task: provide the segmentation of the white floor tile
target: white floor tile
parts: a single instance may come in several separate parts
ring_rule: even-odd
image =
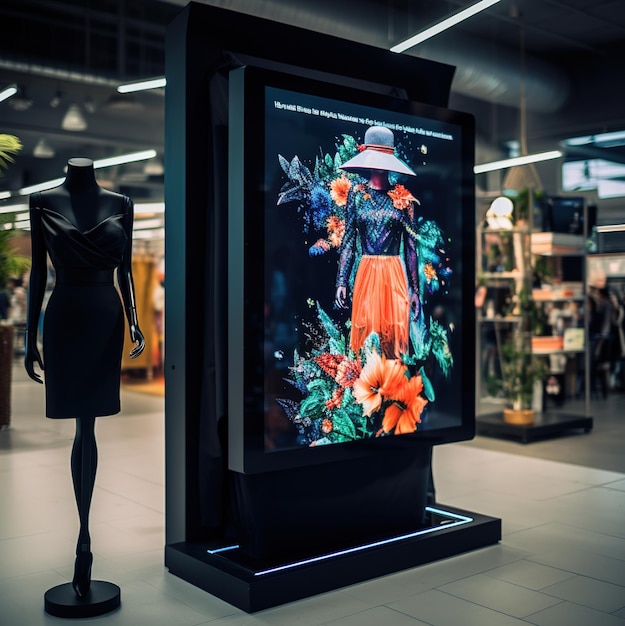
[[[617,616],[608,614],[575,604],[571,602],[564,602],[527,617],[529,622],[538,626],[623,626],[625,621]]]
[[[521,618],[558,603],[558,599],[543,594],[505,581],[491,578],[482,574],[471,577],[454,582],[439,588],[439,590],[449,594],[511,616]]]
[[[394,610],[386,607],[377,607],[334,621],[328,622],[327,626],[380,626],[384,624],[390,626],[420,626],[418,625],[428,626],[426,623]]]
[[[431,590],[401,601],[390,604],[391,608],[421,620],[433,626],[447,626],[451,625],[474,626],[517,626],[528,623],[510,616],[436,590]]]
[[[545,588],[542,592],[550,595],[608,613],[612,613],[625,607],[625,586],[617,585],[582,576],[577,576]]]
[[[486,575],[510,583],[534,590],[540,590],[573,577],[572,573],[524,560],[520,560],[485,572]]]

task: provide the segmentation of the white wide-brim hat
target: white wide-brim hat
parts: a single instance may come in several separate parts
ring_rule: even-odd
[[[391,130],[387,128],[379,126],[372,126],[366,132],[364,138],[364,143],[359,146],[360,153],[355,156],[344,163],[340,168],[349,171],[367,169],[380,170],[399,173],[412,176],[416,176],[415,172],[402,161],[394,155],[394,136]]]

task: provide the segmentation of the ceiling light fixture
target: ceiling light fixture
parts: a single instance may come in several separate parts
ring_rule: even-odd
[[[528,155],[486,163],[474,166],[474,173],[477,174],[514,167],[558,158],[562,156],[562,152],[558,150],[554,150]]]
[[[29,195],[29,194],[47,190],[58,186],[64,182],[65,178],[57,178],[37,184],[29,186],[19,189],[16,195]]]
[[[5,100],[16,94],[18,90],[16,85],[13,84],[8,86],[1,90],[0,91],[0,102]]]
[[[158,153],[153,149],[148,149],[150,150],[141,151],[124,155],[97,160],[94,161],[94,169],[96,169],[128,163],[150,159],[155,157]]]
[[[45,138],[41,138],[37,143],[33,151],[33,156],[40,158],[51,158],[55,156],[55,151],[53,147],[47,142]]]
[[[68,109],[62,121],[61,128],[67,131],[78,132],[86,130],[87,126],[87,122],[78,105],[72,104]]]
[[[120,93],[129,93],[166,87],[166,78],[164,77],[157,78],[131,83],[123,84],[117,87],[117,91]]]
[[[499,2],[501,0],[481,0],[475,4],[445,19],[401,42],[389,49],[397,53],[403,52],[448,29]]]

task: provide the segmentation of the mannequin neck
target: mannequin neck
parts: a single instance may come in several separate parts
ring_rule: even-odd
[[[384,190],[388,188],[388,174],[386,171],[376,170],[371,170],[369,182],[369,187],[376,190]]]
[[[66,178],[63,185],[71,192],[76,192],[92,190],[99,187],[95,178],[94,169],[92,160],[85,158],[71,158],[68,162],[68,166]]]

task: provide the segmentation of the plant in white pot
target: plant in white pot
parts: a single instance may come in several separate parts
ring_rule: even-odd
[[[9,426],[11,413],[11,384],[12,376],[14,328],[9,322],[0,320],[0,428],[5,428]],[[4,290],[9,278],[22,276],[30,266],[30,259],[18,253],[12,243],[13,236],[15,232],[11,225],[0,219],[0,293]],[[22,148],[22,144],[17,137],[5,134],[0,134],[0,177],[13,159],[12,155],[16,154]]]

